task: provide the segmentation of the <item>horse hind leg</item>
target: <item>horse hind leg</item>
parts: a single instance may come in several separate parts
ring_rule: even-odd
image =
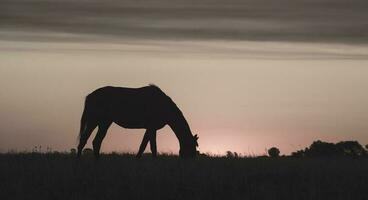
[[[151,132],[150,137],[150,146],[151,152],[153,157],[157,157],[157,152],[156,137],[156,131],[152,131],[154,132]]]
[[[93,143],[93,149],[96,160],[97,159],[99,158],[99,154],[101,146],[102,141],[104,138],[106,134],[108,129],[112,122],[103,122],[98,125],[98,131],[94,139],[92,145]]]
[[[87,122],[87,124],[85,130],[81,133],[79,141],[77,157],[80,157],[83,149],[86,144],[88,139],[93,131],[97,126],[97,124],[93,122]]]

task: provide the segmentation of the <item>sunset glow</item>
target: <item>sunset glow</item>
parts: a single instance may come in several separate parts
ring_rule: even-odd
[[[126,87],[141,87],[154,82],[175,101],[186,117],[193,132],[199,135],[199,151],[214,154],[223,154],[228,150],[247,155],[262,155],[266,149],[276,145],[285,154],[304,148],[317,139],[334,142],[344,140],[357,140],[364,144],[368,144],[368,92],[368,52],[366,28],[359,29],[364,21],[364,12],[354,6],[355,11],[342,12],[341,4],[336,4],[336,13],[322,7],[320,12],[307,5],[287,19],[282,13],[286,10],[298,10],[300,5],[291,3],[290,7],[281,7],[273,3],[259,4],[253,1],[246,5],[239,1],[231,1],[239,10],[218,15],[218,10],[231,8],[220,3],[197,5],[206,12],[198,13],[191,3],[183,2],[174,5],[166,1],[156,4],[142,5],[136,2],[126,1],[122,6],[144,12],[139,15],[134,11],[113,14],[109,11],[116,7],[114,0],[101,5],[91,0],[91,7],[77,7],[72,1],[49,16],[34,11],[32,6],[14,7],[11,2],[7,2],[7,9],[0,7],[0,12],[12,17],[1,19],[0,34],[0,150],[4,152],[10,150],[31,150],[35,145],[68,151],[75,147],[85,96],[97,88],[108,85]],[[102,145],[102,151],[137,152],[144,130],[126,129],[113,125]],[[158,132],[158,151],[178,153],[178,142],[170,128],[166,127]],[[254,18],[253,14],[243,11],[248,9],[247,5],[259,12],[259,18]],[[89,15],[95,9],[101,10],[103,17]],[[328,27],[323,19],[325,10],[330,17]],[[32,22],[42,18],[46,22],[38,24]],[[266,15],[269,5],[275,11]],[[170,11],[182,6],[187,10]],[[68,10],[69,6],[75,8],[75,13]],[[347,31],[342,36],[338,30]],[[92,27],[89,19],[95,19]],[[69,18],[65,22],[61,16]],[[86,14],[79,17],[78,12]],[[47,0],[44,7],[48,8]]]

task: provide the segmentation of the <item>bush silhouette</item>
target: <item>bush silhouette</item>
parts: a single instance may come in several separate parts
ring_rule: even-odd
[[[299,150],[295,152],[293,152],[292,151],[291,156],[296,157],[302,157],[306,156],[305,153],[307,150],[308,152],[308,148],[305,148],[305,150]]]
[[[366,154],[366,151],[362,145],[361,145],[356,141],[343,141],[336,144],[336,145],[338,149],[340,154],[350,156],[361,156]]]
[[[273,147],[269,149],[268,152],[269,156],[275,158],[275,157],[279,157],[280,151],[278,148],[274,147]]]
[[[75,148],[72,148],[70,151],[71,156],[72,155],[76,155],[77,152]]]
[[[367,151],[356,141],[342,141],[335,144],[333,143],[324,142],[319,140],[317,140],[312,143],[309,148],[305,148],[304,150],[300,150],[292,153],[292,156],[299,157],[320,157],[341,156],[353,156],[353,157],[365,155],[367,154]]]
[[[319,140],[314,142],[313,142],[307,152],[305,153],[309,156],[315,157],[324,156],[330,156],[337,155],[338,153],[338,149],[335,144],[331,143],[325,142]]]
[[[227,151],[226,153],[226,157],[229,158],[239,158],[239,154],[236,152]]]

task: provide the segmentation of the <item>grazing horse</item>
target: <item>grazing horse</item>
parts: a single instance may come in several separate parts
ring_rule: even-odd
[[[132,88],[114,87],[108,86],[97,89],[86,97],[84,110],[81,119],[78,150],[77,156],[80,157],[82,151],[87,141],[94,129],[98,126],[98,131],[93,141],[93,148],[95,157],[98,158],[102,140],[103,140],[109,127],[113,122],[124,128],[135,129],[141,128],[146,129],[143,139],[136,157],[141,157],[146,147],[148,142],[150,142],[151,152],[155,158],[157,154],[156,141],[156,131],[162,128],[166,125],[170,126],[179,141],[180,149],[179,153],[180,157],[195,157],[197,153],[198,139],[197,135],[193,136],[189,126],[181,111],[168,95],[167,96],[159,87],[152,85],[139,88]]]

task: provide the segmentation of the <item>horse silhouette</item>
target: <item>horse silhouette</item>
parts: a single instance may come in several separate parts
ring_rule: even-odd
[[[170,126],[179,141],[180,148],[179,153],[180,157],[195,157],[197,153],[198,139],[197,135],[193,136],[189,126],[181,111],[168,95],[167,96],[159,87],[152,85],[139,88],[133,88],[115,87],[109,86],[100,88],[94,91],[86,97],[85,101],[84,110],[81,119],[78,150],[77,157],[80,157],[83,149],[87,141],[94,129],[98,126],[98,131],[93,141],[93,149],[95,157],[98,158],[102,141],[106,134],[108,129],[113,122],[124,128],[133,129],[142,128],[146,130],[138,152],[136,157],[141,157],[149,141],[152,154],[155,158],[157,156],[156,137],[156,131],[162,128],[166,125]]]

